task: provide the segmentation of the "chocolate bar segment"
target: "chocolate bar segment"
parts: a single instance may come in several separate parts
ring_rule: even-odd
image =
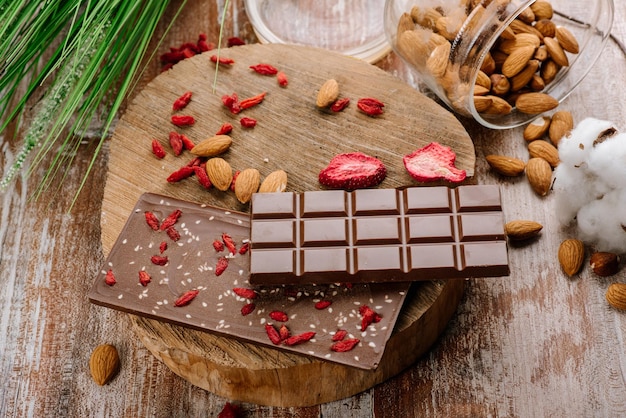
[[[508,257],[499,187],[490,185],[468,186],[453,187],[417,187],[402,189],[366,189],[350,192],[333,190],[298,193],[256,194],[252,197],[251,218],[250,284],[304,284],[412,281],[460,278],[505,276],[509,274]],[[273,204],[280,199],[281,205]]]

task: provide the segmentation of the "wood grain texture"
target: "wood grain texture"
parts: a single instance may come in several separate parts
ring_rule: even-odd
[[[499,153],[528,158],[521,128],[502,132],[484,129],[471,120],[461,120],[475,142],[477,157],[476,177],[480,183],[502,184],[506,219],[533,219],[545,225],[539,240],[510,250],[513,272],[509,280],[469,280],[461,304],[435,346],[425,356],[401,374],[361,394],[315,407],[282,408],[243,403],[246,416],[257,417],[445,417],[622,416],[626,415],[626,314],[607,307],[604,291],[612,281],[626,282],[626,272],[607,278],[597,278],[587,270],[570,280],[556,268],[555,255],[558,242],[574,233],[557,225],[552,197],[537,198],[523,179],[510,180],[493,175],[484,160],[486,154]],[[108,156],[108,145],[99,158],[85,191],[69,215],[69,199],[83,174],[93,148],[82,147],[71,176],[64,182],[64,193],[29,202],[28,197],[37,183],[37,174],[1,196],[0,217],[0,380],[0,415],[10,417],[48,416],[215,417],[228,399],[212,394],[177,376],[138,341],[126,315],[90,305],[85,296],[103,259],[99,224]],[[626,70],[624,53],[610,42],[593,70],[561,107],[572,112],[576,121],[588,116],[614,121],[624,131]],[[216,40],[222,1],[197,0],[183,14],[184,24],[176,24],[159,50],[195,39],[201,30]],[[86,365],[93,347],[110,341],[121,351],[121,373],[103,388],[91,382]],[[241,0],[234,0],[226,33],[254,40]],[[416,87],[420,81],[393,54],[378,65]],[[6,135],[1,146],[0,167],[6,167],[21,139]],[[626,8],[616,2],[614,36],[626,41]],[[145,76],[145,85],[159,73],[159,62],[153,62]]]

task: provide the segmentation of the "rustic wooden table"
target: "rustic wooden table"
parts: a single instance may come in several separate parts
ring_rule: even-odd
[[[470,120],[461,120],[475,142],[477,158],[476,176],[480,183],[501,184],[507,219],[533,219],[545,225],[541,238],[529,245],[510,248],[511,276],[504,280],[470,280],[462,302],[441,338],[427,355],[396,377],[352,398],[308,408],[281,408],[242,404],[245,416],[355,417],[442,416],[626,416],[626,314],[609,307],[603,295],[611,282],[626,282],[626,270],[610,278],[598,278],[587,268],[570,280],[562,273],[555,258],[559,241],[572,235],[556,222],[553,196],[539,198],[524,179],[502,179],[490,172],[483,156],[496,153],[528,158],[521,130],[491,131]],[[100,232],[100,213],[107,167],[108,147],[103,150],[75,207],[68,213],[70,202],[95,148],[88,143],[81,148],[70,177],[64,180],[61,192],[32,201],[28,199],[38,180],[38,172],[3,195],[0,208],[0,387],[0,416],[75,417],[98,416],[143,416],[176,417],[216,416],[227,400],[196,387],[174,374],[142,345],[131,330],[126,314],[89,304],[86,295],[103,260]],[[577,121],[589,116],[613,121],[625,131],[626,56],[614,41],[610,41],[594,69],[561,107],[571,111]],[[210,39],[217,39],[223,2],[200,0],[190,2],[158,51],[196,38],[199,32],[206,32]],[[103,342],[117,345],[122,360],[120,374],[104,388],[96,385],[89,375],[88,362],[92,349]],[[249,42],[256,41],[241,0],[231,2],[224,35],[237,35]],[[377,64],[414,86],[418,79],[392,54]],[[619,39],[626,39],[626,7],[618,2],[613,33]],[[19,140],[8,133],[2,140],[3,165]],[[153,61],[144,77],[144,85],[158,74],[160,64]],[[158,30],[167,28],[166,18]]]

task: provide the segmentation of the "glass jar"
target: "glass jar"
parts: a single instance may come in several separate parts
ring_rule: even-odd
[[[387,55],[392,50],[386,39],[382,17],[385,5],[382,0],[245,0],[246,12],[260,42],[265,43],[275,43],[294,44],[325,48],[373,63]]]
[[[486,127],[497,129],[512,128],[528,122],[559,105],[585,77],[599,56],[610,34],[614,12],[613,0],[591,0],[583,1],[561,0],[401,0],[387,0],[384,17],[387,37],[395,52],[419,74],[420,80],[454,111],[461,115],[473,118]]]

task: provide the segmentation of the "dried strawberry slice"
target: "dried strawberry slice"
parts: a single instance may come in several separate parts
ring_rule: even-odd
[[[458,169],[455,165],[456,154],[450,147],[444,146],[436,142],[432,142],[424,147],[417,150],[410,154],[404,156],[403,160],[405,167],[410,175],[416,180],[422,182],[427,182],[439,180],[445,180],[455,183],[461,182],[466,179],[466,174],[465,170]]]
[[[385,165],[378,159],[360,152],[339,154],[332,158],[328,166],[319,172],[319,182],[323,185],[329,188],[351,190],[375,186],[382,182],[386,176],[387,172]]]

